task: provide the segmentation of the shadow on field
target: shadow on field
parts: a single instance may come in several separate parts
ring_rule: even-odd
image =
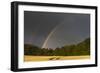
[[[49,58],[49,60],[59,60],[61,58],[59,57],[55,58],[57,57],[51,57],[53,58]]]

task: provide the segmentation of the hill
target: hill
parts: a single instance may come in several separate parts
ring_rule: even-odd
[[[49,49],[45,48],[40,48],[36,46],[28,44],[24,44],[24,54],[27,55],[40,56],[73,56],[86,55],[90,55],[90,38],[88,38],[83,41],[75,45],[74,44],[70,45],[66,45],[61,47],[62,48],[58,48],[52,49],[53,48]]]

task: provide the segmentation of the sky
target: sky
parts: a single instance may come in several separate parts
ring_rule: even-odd
[[[44,12],[28,11],[24,11],[24,43],[26,44],[30,44],[43,48],[56,48],[60,47],[59,48],[66,45],[77,44],[77,43],[81,42],[87,38],[91,37],[90,36],[90,14],[86,14],[72,13],[64,13]]]

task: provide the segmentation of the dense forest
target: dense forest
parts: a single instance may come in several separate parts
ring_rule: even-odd
[[[24,55],[28,55],[39,56],[73,56],[86,55],[90,55],[90,38],[88,38],[83,41],[77,44],[70,45],[66,45],[60,48],[54,48],[56,49],[52,48],[40,48],[36,46],[28,44],[24,44]]]

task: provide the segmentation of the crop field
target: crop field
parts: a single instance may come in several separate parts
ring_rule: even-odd
[[[89,55],[81,56],[31,56],[25,55],[24,58],[25,63],[26,62],[39,61],[47,61],[60,60],[72,60],[85,59],[90,59],[90,56]]]

